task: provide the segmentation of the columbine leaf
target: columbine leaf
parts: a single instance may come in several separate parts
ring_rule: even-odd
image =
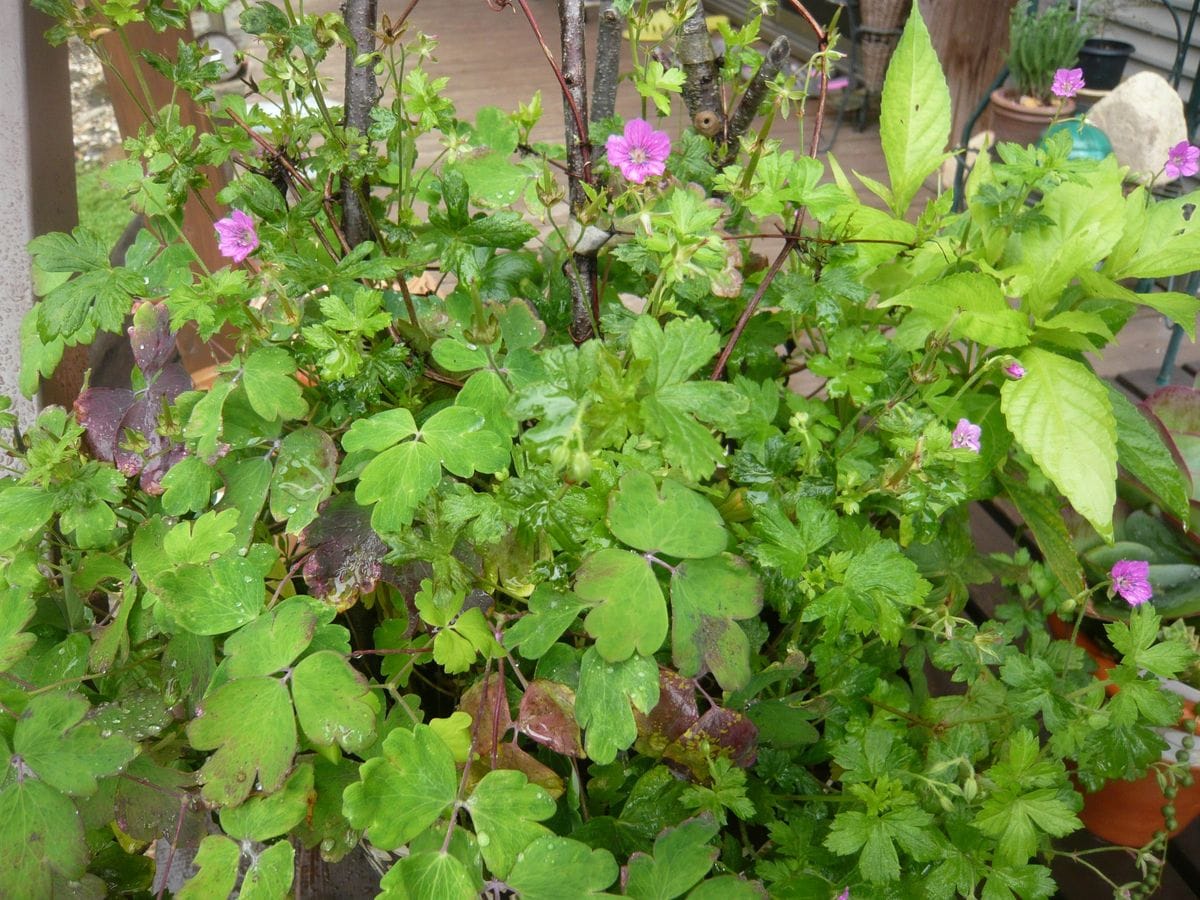
[[[437,455],[427,444],[420,442],[407,442],[386,450],[369,463],[362,473],[355,494],[355,499],[365,507],[375,503],[371,518],[371,525],[380,533],[394,533],[410,525],[417,507],[437,485],[441,478],[441,466]]]
[[[378,452],[386,449],[417,432],[412,413],[402,407],[382,412],[368,418],[356,420],[342,438],[343,448],[349,453],[365,450]]]
[[[305,416],[308,406],[303,399],[300,385],[293,376],[296,370],[295,362],[287,351],[276,347],[265,347],[255,351],[246,358],[243,365],[243,383],[247,398],[255,413],[267,421],[296,419]]]
[[[311,641],[318,623],[316,606],[309,598],[295,597],[287,599],[225,639],[223,650],[225,656],[224,671],[231,680],[254,675],[269,675],[278,672],[295,660]]]
[[[914,11],[908,18],[887,70],[882,95],[880,119],[880,137],[892,187],[890,205],[896,216],[903,216],[925,179],[942,164],[950,135],[951,121],[950,93],[926,26],[919,12]]]
[[[357,753],[374,742],[376,721],[380,705],[378,697],[370,688],[365,678],[352,668],[342,656],[331,651],[320,651],[304,658],[293,670],[292,691],[299,723],[309,741],[319,747],[331,747],[335,742],[347,752]]]
[[[575,591],[582,600],[596,604],[584,620],[585,628],[596,640],[596,649],[608,661],[622,661],[637,652],[644,656],[651,656],[662,644],[668,632],[668,618],[665,600],[650,563],[639,555],[608,547],[586,558],[578,570]]]
[[[524,900],[558,900],[566,896],[584,898],[601,894],[617,877],[619,869],[616,862],[609,850],[592,848],[577,841],[548,834],[532,842],[521,854],[506,879],[506,883]]]
[[[289,897],[295,870],[294,849],[289,841],[279,841],[259,854],[257,858],[246,873],[238,895],[239,900],[285,900]]]
[[[36,635],[21,630],[29,623],[36,610],[36,604],[32,595],[19,587],[12,587],[0,594],[0,672],[6,671],[22,659],[28,651],[36,642]]]
[[[543,583],[536,588],[528,601],[528,613],[506,630],[503,642],[505,647],[517,650],[524,659],[536,659],[541,658],[566,630],[586,606],[572,593],[557,590],[549,584]]]
[[[762,588],[745,561],[727,554],[706,559],[685,561],[675,568],[671,581],[673,659],[681,675],[695,678],[704,667],[711,671],[725,690],[738,690],[750,680],[749,643],[744,632],[733,620],[753,618],[762,608]]]
[[[427,725],[417,725],[412,732],[401,729],[393,730],[384,741],[382,755],[369,760],[360,767],[360,781],[348,787],[344,794],[344,812],[354,828],[365,829],[373,844],[385,847],[398,847],[413,839],[446,812],[455,800],[458,782],[453,755],[448,747]]]
[[[720,849],[707,843],[717,834],[718,827],[714,818],[707,814],[664,831],[655,841],[652,857],[642,853],[636,853],[630,857],[625,894],[638,900],[671,900],[682,895],[701,880],[709,871],[719,855]]]
[[[1104,538],[1111,540],[1117,461],[1116,426],[1106,386],[1083,364],[1032,346],[1019,355],[1027,374],[1019,380],[1006,382],[1001,389],[1001,408],[1015,438],[1078,511]]]
[[[485,775],[465,804],[471,816],[482,856],[489,869],[498,878],[506,877],[520,853],[534,840],[550,833],[545,827],[536,823],[553,816],[556,804],[544,789],[529,783],[525,773],[511,770],[495,770]]]
[[[208,835],[202,840],[194,861],[199,870],[175,895],[178,900],[206,900],[213,897],[230,896],[236,883],[240,859],[240,850],[237,844],[222,835]]]
[[[72,882],[83,876],[88,862],[88,852],[84,837],[83,820],[75,806],[69,799],[39,780],[12,781],[0,793],[0,895],[12,897],[49,897],[54,895],[54,878]]]
[[[55,504],[54,495],[39,488],[20,486],[6,486],[0,493],[0,552],[5,552],[28,540],[42,531],[53,513]]]
[[[699,494],[668,478],[658,485],[649,473],[633,470],[623,475],[616,490],[610,496],[607,521],[610,529],[617,538],[638,550],[689,559],[714,556],[724,550],[728,539],[724,524],[717,509]]]
[[[235,806],[245,800],[257,782],[265,792],[278,790],[290,767],[296,747],[296,729],[291,702],[283,683],[271,677],[256,676],[229,681],[203,700],[202,712],[186,727],[190,743],[197,750],[216,751],[201,768],[199,779],[203,785],[202,796],[211,803],[222,806]]]
[[[163,488],[162,503],[164,512],[172,516],[179,516],[189,512],[198,512],[206,509],[211,500],[215,483],[213,468],[198,457],[188,456],[173,465],[162,478],[161,483]]]
[[[397,862],[381,880],[380,887],[386,891],[380,895],[380,900],[475,900],[478,896],[478,890],[467,867],[453,855],[437,851],[428,851],[414,854]]]
[[[446,469],[459,477],[466,478],[477,472],[492,473],[506,470],[509,464],[510,442],[493,430],[489,429],[483,415],[476,410],[465,406],[454,406],[441,410],[424,423],[420,432],[421,438],[433,451]]]
[[[239,806],[222,810],[220,814],[221,829],[229,836],[239,840],[265,841],[286,833],[303,821],[308,812],[314,785],[314,771],[311,763],[305,762],[298,766],[280,790],[268,795],[252,797]]]
[[[34,696],[17,722],[12,740],[13,752],[41,780],[65,794],[82,797],[96,793],[98,778],[118,772],[138,754],[137,745],[120,733],[105,736],[98,725],[82,720],[91,707],[86,699],[76,694],[52,693]]]
[[[265,584],[260,568],[251,560],[244,557],[230,556],[220,558],[205,565],[186,565],[175,571],[166,573],[159,579],[162,601],[180,626],[200,635],[217,635],[231,631],[254,620],[259,614],[264,604]]]
[[[312,427],[305,427],[287,435],[280,444],[279,455],[270,484],[270,512],[277,521],[287,521],[287,533],[292,534],[298,533],[316,517],[318,507],[332,492],[338,459],[336,447],[327,433]]]
[[[602,764],[612,762],[619,750],[628,749],[637,737],[637,729],[630,703],[643,713],[648,713],[657,705],[659,694],[658,668],[651,658],[634,656],[622,662],[608,663],[593,646],[584,652],[581,664],[575,712],[580,725],[585,728],[585,748],[590,759]]]
[[[566,685],[542,679],[536,679],[527,686],[521,700],[516,728],[535,741],[559,753],[577,758],[583,755],[579,724],[575,718],[574,706],[575,700],[574,692]]]

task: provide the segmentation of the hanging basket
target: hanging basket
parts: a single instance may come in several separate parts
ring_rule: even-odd
[[[860,0],[859,11],[862,26],[871,29],[892,30],[901,28],[907,17],[911,7],[911,0]]]
[[[892,34],[877,34],[863,33],[861,37],[860,51],[862,59],[862,77],[865,88],[871,93],[879,93],[882,89],[887,68],[899,37]]]

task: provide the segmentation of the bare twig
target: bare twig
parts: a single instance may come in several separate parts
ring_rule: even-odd
[[[783,63],[790,54],[790,44],[786,36],[780,35],[771,45],[764,57],[762,63],[743,93],[730,118],[726,138],[727,150],[723,161],[726,165],[736,157],[739,142],[755,117],[770,84],[782,68]]]
[[[357,57],[374,51],[377,16],[377,0],[344,0],[342,7],[343,17],[354,44],[347,47],[345,71],[345,126],[366,135],[370,122],[370,114],[380,95],[373,64],[356,65]],[[351,247],[367,240],[370,232],[363,199],[370,192],[367,185],[357,183],[348,173],[344,173],[341,185],[343,224],[346,239]]]
[[[692,119],[693,126],[702,134],[712,137],[722,132],[725,125],[724,111],[722,106],[718,71],[706,22],[703,0],[697,0],[695,10],[682,24],[677,42],[677,49],[686,78],[682,93]]]
[[[621,40],[624,18],[613,6],[612,0],[607,0],[599,14],[595,69],[591,100],[590,121],[596,122],[614,115],[619,69]]]

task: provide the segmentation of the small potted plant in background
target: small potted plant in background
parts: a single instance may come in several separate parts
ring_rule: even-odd
[[[1012,86],[999,88],[991,94],[992,127],[998,139],[1026,144],[1036,142],[1047,126],[1056,118],[1070,115],[1074,110],[1074,102],[1070,99],[1082,84],[1082,76],[1074,81],[1072,89],[1061,91],[1055,75],[1074,66],[1084,39],[1084,26],[1067,3],[1058,3],[1035,15],[1030,15],[1022,3],[1013,10],[1010,28],[1010,45],[1007,63],[1011,76]]]
[[[1094,35],[1086,38],[1078,53],[1078,64],[1083,72],[1083,77],[1089,89],[1099,91],[1110,91],[1120,83],[1128,59],[1136,49],[1133,44],[1104,36],[1105,27],[1115,11],[1127,4],[1114,0],[1096,0],[1090,3],[1080,3],[1076,8],[1075,19],[1082,24],[1084,32]]]

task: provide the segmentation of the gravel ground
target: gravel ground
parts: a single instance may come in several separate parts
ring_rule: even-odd
[[[71,80],[71,98],[75,149],[77,161],[86,165],[93,165],[111,157],[112,152],[120,146],[120,135],[109,98],[101,64],[94,54],[79,41],[73,39],[69,45]]]

